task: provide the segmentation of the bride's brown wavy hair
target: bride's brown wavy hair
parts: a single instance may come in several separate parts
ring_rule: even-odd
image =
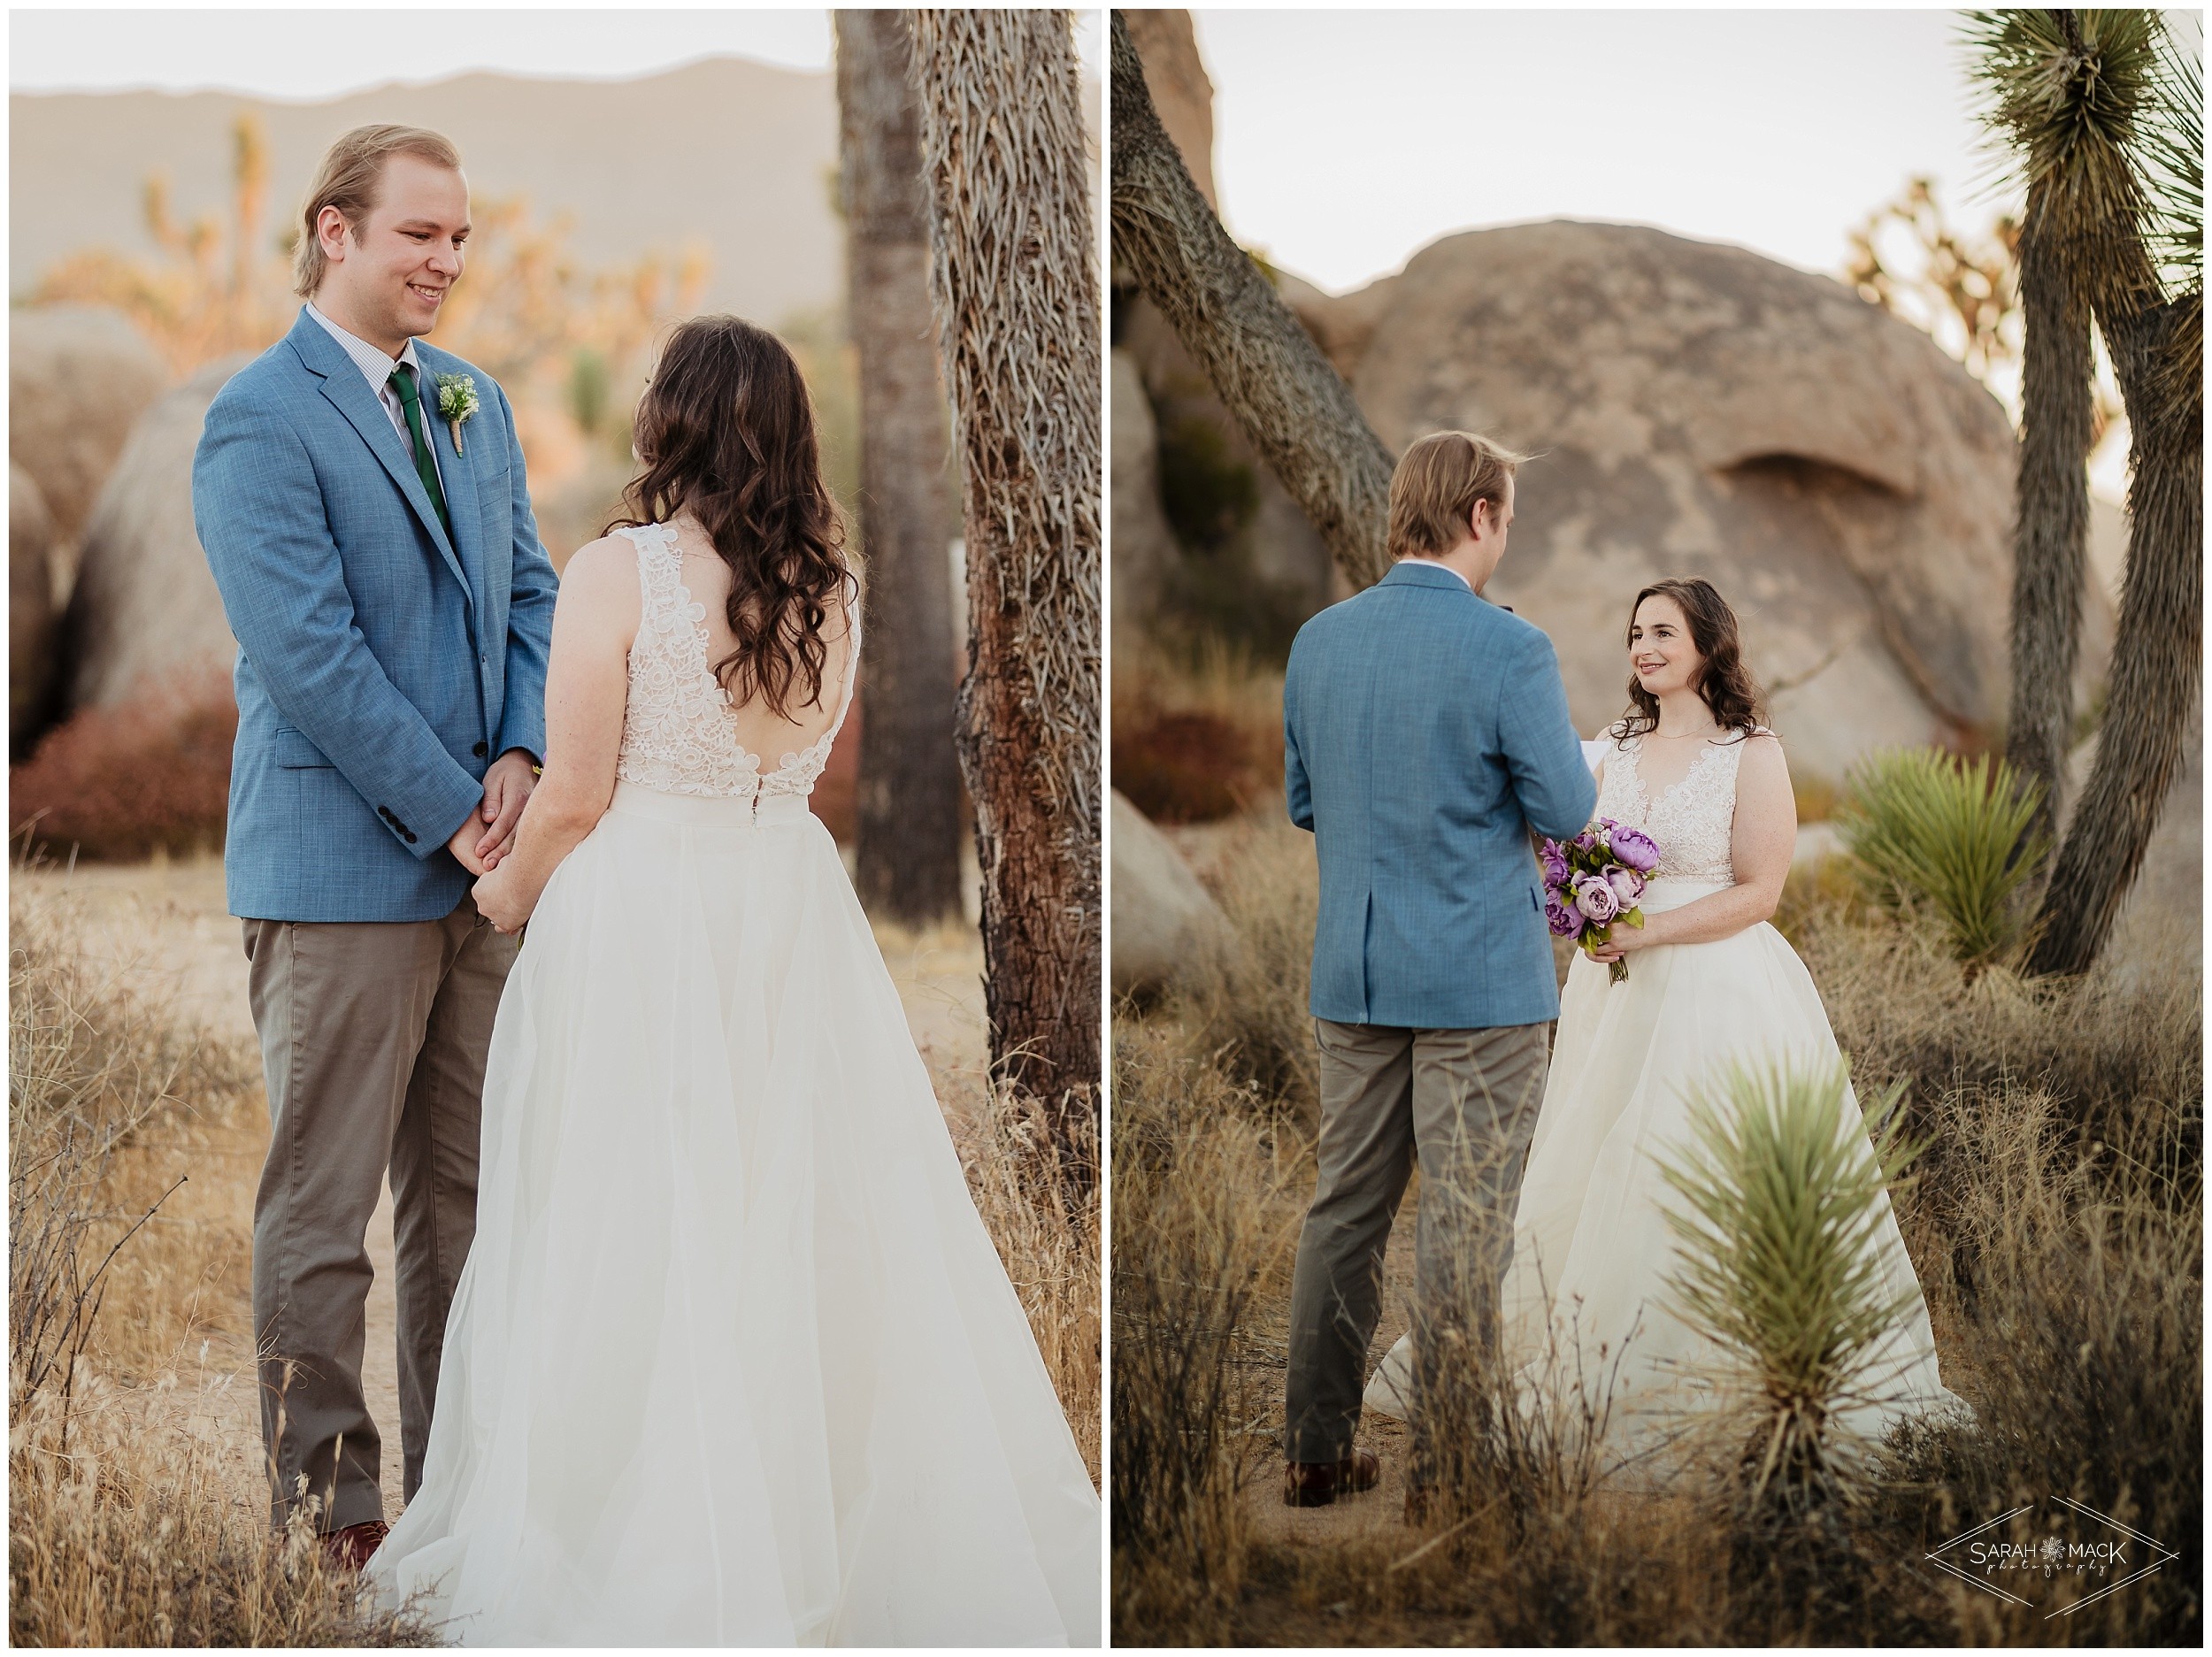
[[[773,334],[731,315],[687,319],[672,332],[662,351],[634,418],[634,446],[643,469],[623,493],[625,511],[607,529],[662,524],[687,510],[701,523],[732,575],[726,613],[736,646],[713,670],[735,702],[760,702],[787,720],[793,707],[818,706],[827,649],[822,631],[832,599],[849,579],[841,517],[822,478],[814,412],[803,376],[788,349]]]
[[[1637,594],[1624,634],[1624,644],[1632,643],[1636,615],[1647,598],[1665,595],[1678,606],[1688,624],[1692,642],[1705,662],[1694,686],[1721,727],[1749,736],[1760,727],[1763,693],[1742,660],[1739,625],[1732,610],[1714,587],[1701,579],[1668,579],[1648,585]],[[1659,703],[1632,671],[1627,687],[1632,708],[1612,729],[1616,738],[1624,740],[1655,729],[1659,721]]]

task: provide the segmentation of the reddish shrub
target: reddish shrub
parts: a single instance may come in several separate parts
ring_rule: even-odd
[[[1204,711],[1179,711],[1116,719],[1111,748],[1111,784],[1151,820],[1161,823],[1187,823],[1213,820],[1233,815],[1265,789],[1270,779],[1261,775],[1266,760],[1250,734],[1224,717]]]
[[[209,671],[139,685],[126,702],[83,710],[43,738],[27,762],[10,770],[10,817],[12,833],[57,855],[119,860],[144,857],[157,849],[180,854],[222,846],[237,714],[227,674]]]

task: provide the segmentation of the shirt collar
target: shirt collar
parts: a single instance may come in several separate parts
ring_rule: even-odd
[[[1471,583],[1463,574],[1438,560],[1421,558],[1402,558],[1394,562],[1400,566],[1409,565],[1442,571],[1458,579],[1472,592]]]
[[[337,341],[368,380],[373,388],[381,395],[397,363],[403,362],[414,369],[419,384],[422,371],[414,340],[410,339],[396,359],[332,321],[310,300],[303,308]]]

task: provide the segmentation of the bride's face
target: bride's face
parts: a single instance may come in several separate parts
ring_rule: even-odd
[[[1704,664],[1679,604],[1663,594],[1646,598],[1637,610],[1629,633],[1629,652],[1632,667],[1643,690],[1657,698],[1694,687]]]

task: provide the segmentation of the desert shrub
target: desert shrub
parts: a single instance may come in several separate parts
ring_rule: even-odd
[[[1923,903],[1940,917],[1955,955],[1974,963],[1994,956],[2013,940],[2019,929],[2012,899],[2043,861],[2044,846],[2025,839],[2040,801],[2040,786],[2017,777],[2005,763],[1989,756],[1968,762],[1933,748],[1879,750],[1856,767],[1834,818],[1845,842],[1864,871],[1870,893],[1892,909]]]
[[[231,1500],[219,1448],[194,1428],[175,1386],[175,1349],[196,1331],[190,1302],[148,1292],[184,1279],[204,1285],[227,1252],[225,1239],[204,1228],[168,1226],[162,1197],[175,1188],[173,1149],[192,1132],[194,1116],[234,1100],[251,1078],[250,1055],[180,1027],[163,1005],[141,999],[86,959],[67,909],[19,897],[10,907],[10,1634],[17,1645],[424,1645],[434,1643],[416,1618],[375,1615],[354,1605],[349,1579],[330,1573],[306,1522],[273,1539],[263,1503]],[[170,1369],[150,1385],[127,1385],[128,1374],[163,1363]]]
[[[1260,667],[1248,648],[1210,637],[1179,651],[1156,647],[1117,657],[1110,768],[1111,783],[1154,822],[1175,824],[1219,820],[1281,794],[1283,750],[1280,674]]]
[[[158,852],[182,854],[221,846],[225,834],[236,710],[227,675],[210,672],[139,687],[123,703],[82,710],[42,740],[27,763],[11,769],[12,830],[32,847],[98,859],[131,859]]]
[[[1204,1640],[1237,1602],[1248,1535],[1240,1494],[1266,1456],[1265,1391],[1254,1362],[1251,1314],[1264,1276],[1279,1269],[1281,1176],[1263,1127],[1240,1095],[1247,1091],[1175,1031],[1118,1023],[1114,1046],[1112,1501],[1114,1626],[1117,1640]]]

